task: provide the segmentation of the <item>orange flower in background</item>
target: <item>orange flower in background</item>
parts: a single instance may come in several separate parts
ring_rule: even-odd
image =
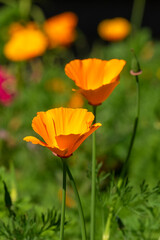
[[[84,103],[84,100],[82,95],[77,92],[73,93],[69,101],[68,106],[68,107],[73,108],[79,108],[83,107]]]
[[[42,141],[32,136],[28,136],[24,138],[25,141],[30,142],[34,144],[39,144],[48,148],[52,151],[54,155],[64,158],[71,156],[74,151],[80,146],[82,142],[98,128],[102,125],[100,123],[96,123],[91,125],[94,119],[94,115],[90,112],[85,109],[80,109],[64,108],[60,107],[62,108],[57,108],[49,110],[45,112],[38,112],[36,118],[35,116],[32,122],[32,126],[33,130],[41,136],[45,142]]]
[[[70,208],[74,208],[76,204],[73,198],[71,198],[71,195],[70,197],[68,190],[66,193],[66,206]],[[62,200],[62,190],[61,188],[58,192],[58,197],[61,202]]]
[[[117,85],[119,84],[120,74],[123,68],[126,63],[127,62],[123,60],[113,59],[108,61],[99,59],[92,58],[94,59],[74,60],[72,61],[65,66],[65,72],[68,77],[72,79],[79,88],[78,92],[82,94],[88,101],[91,105],[98,105],[100,104],[107,99]]]
[[[131,30],[131,25],[127,19],[121,18],[115,18],[111,19],[108,19],[104,20],[99,23],[98,28],[97,30],[99,35],[103,40],[112,41],[118,41],[122,40],[128,36]]]
[[[48,43],[48,41],[46,37],[40,29],[38,29],[37,25],[34,23],[29,23],[28,25],[24,26],[18,23],[16,23],[11,25],[11,27],[9,31],[10,35],[11,35],[9,41],[5,44],[4,49],[4,54],[9,60],[16,61],[21,61],[26,60],[42,55],[45,51],[47,47]]]
[[[71,12],[66,12],[52,17],[45,21],[44,26],[44,30],[46,33],[49,39],[49,41],[50,47],[67,46],[71,44],[75,39],[76,35],[75,28],[77,24],[78,20],[77,15]]]

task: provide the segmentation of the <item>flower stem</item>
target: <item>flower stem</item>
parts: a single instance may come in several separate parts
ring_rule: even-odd
[[[111,222],[113,215],[113,207],[111,207],[109,211],[109,213],[106,225],[105,230],[103,234],[103,240],[109,240],[110,236],[110,228]]]
[[[20,0],[19,3],[19,9],[21,16],[23,19],[27,19],[28,21],[30,12],[31,9],[32,1],[30,0],[25,1],[27,0]]]
[[[132,137],[131,138],[129,147],[128,151],[122,172],[118,183],[118,184],[119,189],[124,181],[124,179],[127,173],[129,160],[130,158],[134,143],[137,130],[139,120],[140,106],[140,90],[139,79],[138,75],[135,75],[137,88],[137,107],[136,114],[134,122]]]
[[[145,6],[145,1],[147,0],[134,0],[132,9],[131,20],[132,25],[138,29],[142,26],[141,25],[143,17],[144,10]]]
[[[62,159],[63,171],[63,180],[62,187],[63,187],[62,194],[62,201],[61,214],[61,218],[60,233],[60,240],[63,240],[64,238],[64,231],[65,215],[65,209],[66,193],[66,164],[64,159]]]
[[[66,166],[66,170],[68,175],[71,182],[72,187],[74,191],[78,207],[79,212],[80,220],[82,235],[82,240],[86,240],[87,238],[86,234],[86,230],[84,216],[83,210],[80,198],[78,192],[74,179],[67,165]]]
[[[130,157],[134,142],[136,134],[138,123],[139,119],[140,105],[140,94],[139,81],[138,76],[135,76],[137,85],[137,113],[135,118],[133,132],[129,148],[128,153],[126,159],[126,165],[128,162]]]
[[[91,232],[90,239],[93,240],[95,239],[95,211],[96,195],[96,137],[95,132],[93,132],[92,137],[92,178],[91,195]],[[95,117],[93,124],[94,123],[96,122],[96,106],[93,106],[93,113]]]

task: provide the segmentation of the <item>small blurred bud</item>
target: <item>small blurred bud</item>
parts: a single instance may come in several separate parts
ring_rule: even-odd
[[[131,68],[132,68],[130,72],[131,75],[139,75],[143,72],[142,71],[140,67],[140,65],[136,56],[133,49],[131,49],[132,54],[133,53],[132,57]]]

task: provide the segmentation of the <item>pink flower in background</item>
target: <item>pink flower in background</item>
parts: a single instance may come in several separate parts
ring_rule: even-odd
[[[0,104],[5,105],[9,105],[12,101],[15,94],[16,82],[14,76],[10,75],[4,68],[0,67]]]

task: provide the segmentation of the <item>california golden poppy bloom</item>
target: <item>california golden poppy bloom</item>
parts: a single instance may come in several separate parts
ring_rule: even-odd
[[[104,20],[99,23],[98,28],[97,30],[99,35],[103,40],[112,41],[120,41],[127,37],[129,34],[131,30],[131,26],[130,22],[126,19],[118,17],[119,18],[108,19]]]
[[[77,24],[78,20],[78,19],[75,13],[70,12],[66,12],[52,17],[45,21],[44,26],[44,30],[46,33],[49,39],[49,43],[51,48],[53,47],[63,46],[67,46],[69,45],[75,40],[76,36],[75,28]]]
[[[4,49],[4,54],[9,60],[16,61],[21,61],[26,60],[42,55],[45,51],[48,45],[48,41],[46,37],[43,33],[38,27],[35,23],[30,23],[26,26],[22,26],[22,25],[18,23],[16,24],[12,24],[10,30],[9,29],[10,34],[10,38],[8,42],[5,44]]]
[[[108,61],[99,59],[92,58],[94,59],[74,60],[68,63],[65,67],[65,72],[68,77],[72,79],[79,88],[78,92],[80,92],[88,101],[91,105],[99,105],[107,99],[117,85],[119,84],[120,74],[123,68],[126,63],[127,62],[123,60],[113,59]]]
[[[72,155],[73,152],[80,146],[82,142],[98,128],[102,125],[100,123],[96,123],[92,125],[94,119],[94,115],[90,112],[85,109],[78,109],[66,108],[60,107],[62,108],[57,108],[49,110],[45,112],[38,112],[36,117],[33,118],[32,125],[33,130],[37,133],[43,138],[44,142],[32,136],[28,136],[24,138],[25,141],[30,142],[34,144],[39,144],[48,148],[53,152],[53,154],[62,158],[66,158]]]

